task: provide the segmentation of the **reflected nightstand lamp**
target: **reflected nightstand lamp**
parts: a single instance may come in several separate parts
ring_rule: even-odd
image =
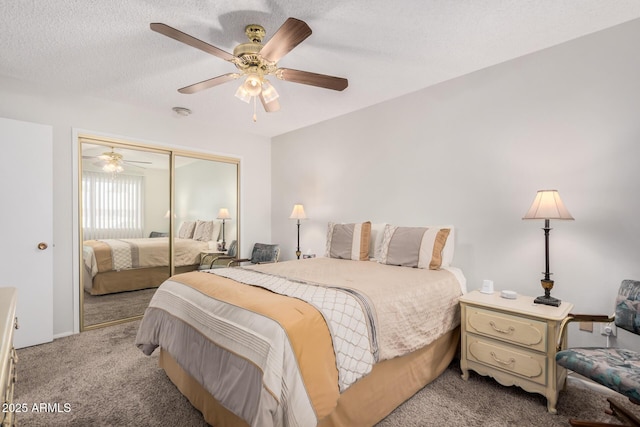
[[[295,204],[292,212],[289,218],[297,220],[297,248],[296,253],[297,259],[300,259],[301,252],[300,249],[300,220],[307,219],[304,209],[303,204]]]
[[[217,219],[223,220],[222,221],[222,244],[220,250],[224,251],[226,250],[225,233],[225,221],[231,219],[229,212],[227,208],[221,208],[218,213]]]
[[[533,303],[549,305],[558,307],[561,303],[561,300],[550,296],[550,292],[554,285],[554,281],[550,279],[549,264],[549,243],[550,219],[575,220],[565,207],[559,195],[557,190],[539,190],[531,206],[523,219],[545,219],[544,231],[545,237],[545,268],[544,277],[541,281],[545,294],[536,298]]]

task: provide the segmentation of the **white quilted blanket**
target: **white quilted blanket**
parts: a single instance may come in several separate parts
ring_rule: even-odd
[[[370,372],[374,363],[377,348],[373,318],[368,311],[368,305],[362,296],[348,290],[290,280],[286,278],[240,268],[212,269],[208,272],[242,283],[261,287],[282,295],[298,298],[312,305],[321,312],[329,328],[333,342],[339,376],[339,386],[341,393],[357,380]]]

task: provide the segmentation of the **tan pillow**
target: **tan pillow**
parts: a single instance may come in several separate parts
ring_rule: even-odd
[[[441,268],[443,258],[442,254],[451,230],[449,228],[429,227],[399,227],[390,225],[386,225],[383,234],[383,240],[381,246],[378,262],[385,264],[420,268],[436,270]]]
[[[326,256],[332,258],[355,260],[368,260],[369,246],[371,235],[371,222],[365,222],[363,223],[339,224],[329,223],[328,227],[327,240]]]

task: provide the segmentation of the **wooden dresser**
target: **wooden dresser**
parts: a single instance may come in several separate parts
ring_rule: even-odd
[[[13,340],[14,330],[17,326],[17,321],[15,316],[17,296],[17,289],[8,287],[10,288],[0,288],[0,406],[0,427],[14,426],[13,395],[15,380],[15,365],[17,361],[17,355],[13,346]]]
[[[533,303],[534,297],[518,295],[516,299],[500,298],[500,291],[489,295],[474,291],[461,297],[461,367],[463,380],[469,379],[469,370],[492,377],[503,385],[516,385],[529,392],[539,393],[547,397],[547,408],[550,413],[556,413],[556,404],[559,390],[564,383],[566,376],[566,369],[556,365],[555,357],[562,320],[566,318],[573,305],[563,301],[560,307],[555,307]],[[565,346],[566,337],[562,337],[561,346]]]

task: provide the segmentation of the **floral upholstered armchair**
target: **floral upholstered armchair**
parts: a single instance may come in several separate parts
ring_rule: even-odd
[[[640,404],[640,352],[626,349],[592,347],[588,348],[571,348],[560,351],[556,354],[556,362],[566,368],[605,386],[627,397],[635,404]],[[620,286],[616,300],[615,312],[613,316],[569,315],[568,319],[564,322],[563,327],[569,322],[577,321],[598,322],[615,322],[616,326],[640,335],[640,281],[630,280],[623,280]],[[640,420],[632,412],[608,398],[611,413],[636,426],[640,426]],[[570,424],[576,426],[602,426],[602,423],[591,423],[584,421],[570,420]]]

